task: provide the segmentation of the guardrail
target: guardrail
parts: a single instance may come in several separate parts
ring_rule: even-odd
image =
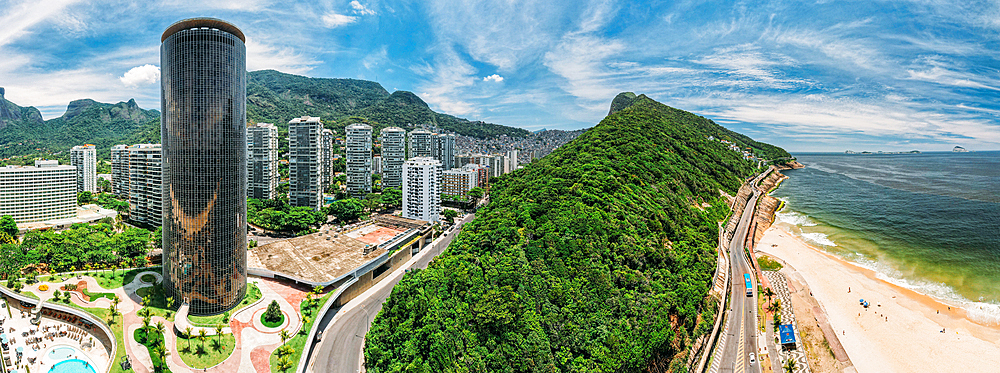
[[[95,316],[85,311],[70,307],[52,303],[47,303],[38,299],[35,299],[13,291],[5,287],[0,286],[0,293],[21,302],[32,304],[36,306],[41,305],[40,307],[68,313],[81,318],[98,327],[108,338],[112,347],[109,356],[109,363],[105,372],[110,372],[113,366],[116,362],[114,360],[117,353],[117,338],[111,329],[101,320]]]
[[[297,373],[305,373],[308,366],[308,362],[315,345],[315,338],[322,320],[322,319],[341,295],[345,291],[353,285],[358,279],[354,278],[340,287],[335,294],[328,299],[315,315],[315,319],[306,339],[306,343],[303,349],[298,365]]]

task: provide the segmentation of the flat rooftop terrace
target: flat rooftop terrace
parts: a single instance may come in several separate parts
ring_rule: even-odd
[[[385,252],[382,248],[364,255],[366,246],[375,247],[390,240],[404,231],[371,224],[344,234],[329,230],[325,230],[309,235],[271,243],[251,249],[248,256],[248,266],[292,275],[305,280],[316,282],[328,282],[348,273]]]

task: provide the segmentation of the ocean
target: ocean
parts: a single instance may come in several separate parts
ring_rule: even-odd
[[[1000,324],[1000,152],[936,153],[890,155],[794,154],[805,169],[782,171],[789,176],[771,195],[785,201],[784,207],[777,213],[776,224],[797,234],[808,243],[875,271],[881,279],[965,308],[973,320],[989,324]]]

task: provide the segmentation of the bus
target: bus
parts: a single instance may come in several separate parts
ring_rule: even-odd
[[[753,288],[751,278],[752,277],[748,274],[744,274],[745,285],[746,289],[746,296],[750,297],[753,296]]]

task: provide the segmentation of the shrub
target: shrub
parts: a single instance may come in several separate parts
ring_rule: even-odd
[[[276,300],[272,300],[272,301],[268,306],[263,317],[264,317],[264,320],[270,323],[275,323],[280,322],[283,316],[280,310],[280,307]]]

